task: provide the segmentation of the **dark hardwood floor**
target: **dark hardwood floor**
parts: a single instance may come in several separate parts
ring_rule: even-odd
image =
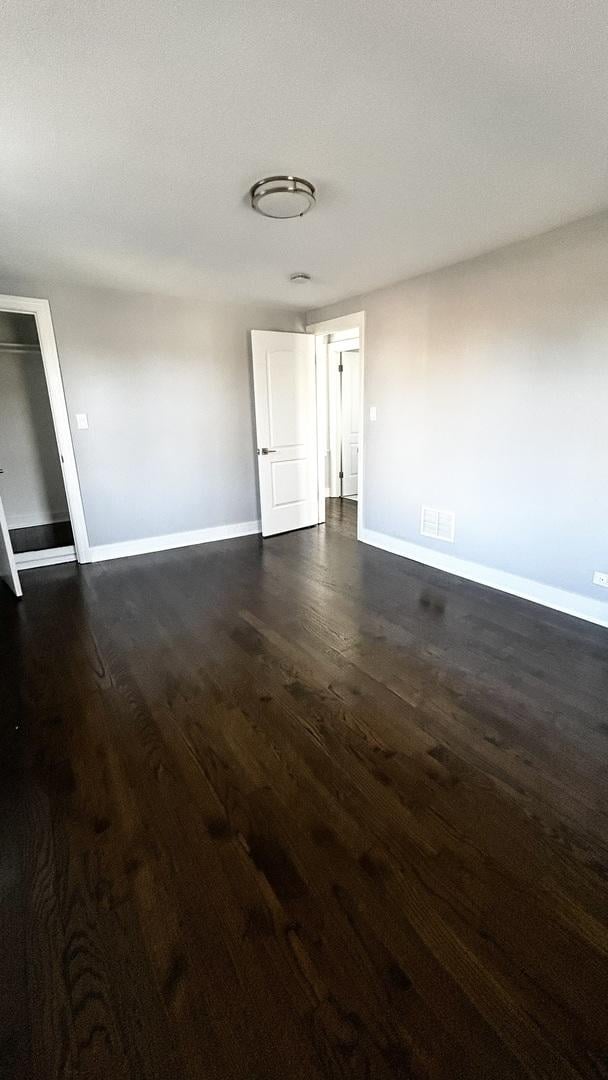
[[[10,530],[11,544],[15,553],[29,552],[71,545],[74,543],[72,530],[70,521],[65,521],[44,525]]]
[[[4,1080],[316,1080],[320,1078],[595,1078],[608,1076],[608,632],[373,549],[354,540],[355,505],[331,505],[327,526],[262,541],[254,537],[88,566],[65,565],[25,573],[23,602],[1,595],[0,1074]]]

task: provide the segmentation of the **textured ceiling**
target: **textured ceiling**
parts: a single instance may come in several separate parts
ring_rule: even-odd
[[[446,264],[591,213],[608,204],[606,105],[608,98],[608,6],[605,0],[305,0],[21,0],[0,6],[2,61],[0,76],[0,262],[10,269],[119,286],[311,307]],[[282,170],[305,176],[318,185],[319,205],[305,219],[268,221],[250,211],[245,196],[253,180]],[[309,271],[315,281],[302,287],[286,280],[292,271]]]

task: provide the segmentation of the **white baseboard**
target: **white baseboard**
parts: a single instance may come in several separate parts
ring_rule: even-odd
[[[154,537],[93,546],[90,549],[91,562],[96,562],[133,556],[239,537],[260,533],[261,529],[260,520],[238,523],[163,535]]]
[[[55,512],[33,513],[7,515],[7,521],[9,530],[47,525],[62,522],[69,521],[69,513],[65,510]]]
[[[19,553],[15,553],[15,561],[19,572],[30,569],[76,561],[76,554],[74,545],[69,545],[62,547],[52,548],[35,551]]]
[[[608,628],[608,603],[537,582],[517,575],[486,566],[366,528],[360,528],[358,539],[370,545],[443,571],[596,624]]]

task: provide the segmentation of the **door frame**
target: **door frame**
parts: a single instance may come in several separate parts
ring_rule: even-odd
[[[1,582],[4,581],[8,588],[13,592],[17,599],[21,598],[23,594],[18,569],[13,551],[7,522],[1,497],[0,500],[0,543],[6,554],[8,566],[7,567],[7,573],[3,572],[0,576],[0,588],[2,588]]]
[[[364,529],[365,513],[365,311],[359,311],[352,314],[305,325],[306,332],[316,336],[317,377],[318,387],[321,383],[327,387],[327,349],[322,339],[326,336],[334,333],[351,330],[358,330],[360,357],[360,402],[359,467],[357,513],[357,537],[360,541]],[[319,407],[318,423],[319,461],[323,452],[323,469],[324,471],[324,440],[320,434],[327,429],[322,425],[327,423],[326,414]],[[324,504],[325,496],[324,474],[319,463],[319,477],[323,476],[323,484],[319,483],[320,497],[322,491],[323,511],[322,518],[320,506],[320,521],[325,520]],[[328,394],[324,394],[320,397],[326,398]]]
[[[43,299],[0,294],[0,311],[18,314],[32,314],[35,319],[59,456],[73,534],[77,561],[83,564],[91,561],[88,535],[64,389],[49,302]]]

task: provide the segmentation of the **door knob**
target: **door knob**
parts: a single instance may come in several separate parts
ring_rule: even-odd
[[[261,450],[261,454],[263,455],[267,455],[271,453],[276,453],[277,451],[273,449],[270,449],[264,446]],[[258,453],[260,452],[259,450]]]

